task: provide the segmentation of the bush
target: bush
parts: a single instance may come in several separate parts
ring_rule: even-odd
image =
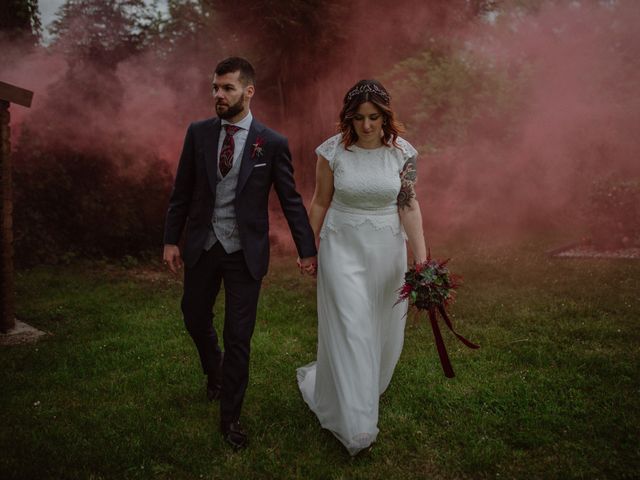
[[[518,112],[518,93],[527,82],[525,69],[515,69],[510,73],[505,66],[490,63],[484,58],[460,46],[452,45],[434,45],[396,64],[384,78],[396,97],[394,104],[410,127],[409,135],[418,138],[432,150],[448,146],[464,144],[472,129],[479,134],[487,133],[493,138],[498,134],[506,138],[511,132],[509,127],[514,123],[506,120]]]
[[[26,130],[22,135],[14,161],[14,229],[16,257],[18,264],[27,265],[38,263],[59,263],[78,256],[89,257],[120,257],[126,255],[137,255],[152,248],[159,249],[162,242],[164,216],[172,180],[172,174],[167,164],[157,157],[122,150],[99,153],[82,151],[66,146],[46,144],[35,134]]]

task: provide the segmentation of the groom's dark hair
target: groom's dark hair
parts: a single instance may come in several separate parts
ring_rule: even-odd
[[[215,74],[219,76],[238,71],[240,72],[239,79],[245,86],[255,84],[255,72],[253,67],[246,59],[239,57],[229,57],[219,62],[215,69]]]

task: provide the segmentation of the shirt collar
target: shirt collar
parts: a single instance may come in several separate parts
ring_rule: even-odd
[[[245,130],[249,130],[250,127],[252,122],[253,117],[251,111],[249,110],[248,114],[241,120],[236,123],[232,123],[225,119],[221,119],[221,124],[223,128],[226,125],[233,125]]]

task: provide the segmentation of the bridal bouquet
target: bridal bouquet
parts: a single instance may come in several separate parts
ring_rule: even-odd
[[[480,347],[460,335],[454,330],[453,325],[447,313],[446,308],[454,299],[457,288],[460,284],[460,278],[450,272],[446,265],[448,260],[441,262],[431,258],[430,251],[427,260],[423,263],[416,264],[405,273],[405,282],[399,291],[399,296],[396,304],[406,300],[409,302],[409,306],[421,311],[426,311],[432,327],[439,356],[445,375],[450,378],[455,377],[437,321],[438,312],[447,326],[461,342],[470,348],[476,349]]]

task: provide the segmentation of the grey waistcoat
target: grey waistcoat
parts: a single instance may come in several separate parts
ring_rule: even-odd
[[[236,219],[234,203],[236,189],[242,156],[242,153],[237,161],[235,161],[231,169],[224,178],[216,167],[218,182],[216,188],[216,194],[214,208],[209,235],[205,244],[205,250],[209,250],[216,242],[220,242],[226,253],[233,253],[242,249]]]

